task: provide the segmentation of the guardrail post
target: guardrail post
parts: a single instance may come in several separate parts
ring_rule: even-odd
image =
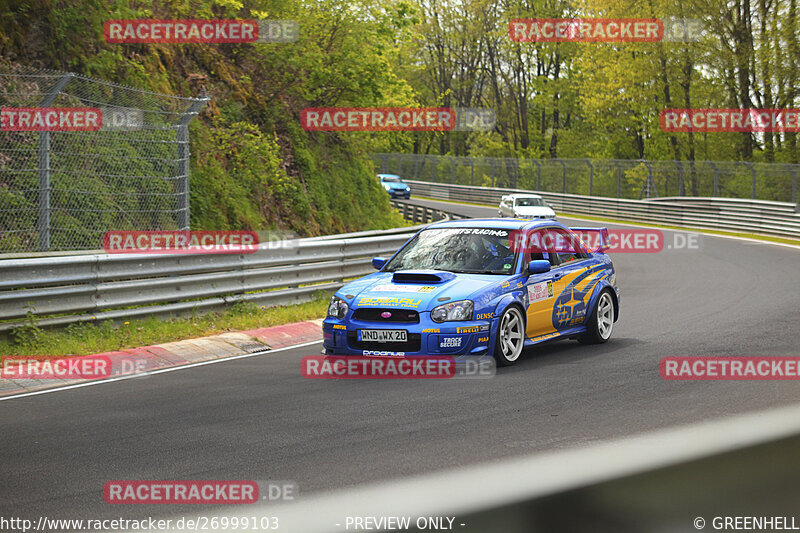
[[[51,189],[50,178],[51,173],[50,164],[50,131],[41,131],[39,135],[38,164],[39,181],[38,198],[38,217],[37,226],[39,237],[39,251],[50,251],[50,224],[51,198],[50,193]],[[59,79],[41,101],[39,107],[49,107],[74,75],[73,73],[66,73]]]
[[[190,154],[188,125],[207,103],[211,99],[208,97],[198,99],[194,100],[178,122],[177,134],[179,179],[178,183],[179,195],[178,225],[180,230],[190,230],[190,183],[189,179],[190,171]]]
[[[709,164],[712,168],[714,173],[713,196],[713,197],[717,197],[718,195],[718,187],[719,177],[718,170],[716,166],[712,161],[708,161]]]
[[[593,192],[593,179],[594,169],[592,164],[590,160],[588,158],[585,160],[590,169],[589,186],[589,196],[592,196]]]

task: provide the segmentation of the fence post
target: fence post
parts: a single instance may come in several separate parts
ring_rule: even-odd
[[[785,164],[785,167],[791,172],[792,176],[792,201],[795,205],[795,212],[800,212],[800,204],[798,204],[797,191],[797,170],[796,165],[792,164]]]
[[[681,161],[679,159],[676,163],[679,169],[679,196],[685,196],[685,188],[684,173],[684,169]]]
[[[388,165],[388,154],[381,154],[382,164],[382,173],[385,174],[387,173]]]
[[[470,184],[471,186],[475,184],[473,183],[474,177],[474,161],[472,158],[468,158],[470,163],[471,168],[470,175]]]
[[[537,186],[536,190],[541,192],[541,163],[537,160],[533,159],[535,160],[531,160],[537,167]]]
[[[756,199],[756,171],[751,162],[744,161],[743,164],[751,171],[752,177],[752,186],[751,199]]]
[[[451,184],[455,184],[456,164],[456,159],[452,156],[448,159],[450,159],[451,165]]]
[[[50,193],[51,189],[50,176],[51,172],[50,165],[50,131],[41,131],[39,135],[38,162],[39,185],[38,192],[38,217],[37,226],[39,237],[39,251],[50,251],[50,224],[51,198]],[[63,74],[41,101],[39,107],[49,107],[74,75],[73,73]]]
[[[712,161],[708,161],[708,162],[712,168],[714,173],[713,196],[713,197],[717,197],[718,195],[718,180],[719,182],[718,176],[719,178],[718,170],[716,166]]]
[[[590,160],[588,158],[585,160],[590,169],[589,186],[589,196],[592,196],[593,192],[593,177],[594,169],[592,164]]]
[[[191,121],[202,109],[210,99],[208,96],[203,98],[195,99],[179,120],[176,136],[178,148],[178,158],[179,180],[178,184],[179,194],[178,226],[180,230],[190,230],[190,183],[189,179],[190,171],[190,159],[189,136],[188,126]]]
[[[495,185],[495,180],[497,172],[496,167],[496,163],[495,158],[491,157],[492,158],[488,158],[492,168],[492,187],[496,186]]]
[[[617,199],[621,198],[621,189],[622,173],[622,169],[618,161],[617,160],[613,160],[614,163],[617,169]]]
[[[556,160],[561,164],[562,168],[562,193],[566,195],[566,166],[563,160],[557,158]]]

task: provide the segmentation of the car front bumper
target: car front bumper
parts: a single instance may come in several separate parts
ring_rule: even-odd
[[[429,313],[420,313],[420,323],[398,322],[378,322],[359,320],[327,318],[323,321],[323,344],[326,354],[333,355],[400,356],[441,355],[483,355],[491,352],[494,345],[494,329],[490,320],[436,323],[429,319]],[[358,341],[358,332],[362,329],[387,329],[407,331],[407,341],[386,343]]]

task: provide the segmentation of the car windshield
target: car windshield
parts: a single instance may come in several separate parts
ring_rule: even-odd
[[[515,204],[517,207],[538,206],[543,206],[545,205],[542,199],[538,198],[518,198]]]
[[[399,177],[389,176],[385,176],[380,179],[384,182],[401,183],[402,181]]]
[[[517,255],[510,250],[509,238],[510,230],[487,228],[434,228],[419,232],[387,265],[384,271],[413,270],[420,269],[450,271],[458,273],[511,274],[516,264]]]

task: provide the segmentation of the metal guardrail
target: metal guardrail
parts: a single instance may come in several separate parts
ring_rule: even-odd
[[[257,253],[237,255],[205,254],[158,255],[100,254],[0,260],[0,332],[32,322],[42,326],[111,319],[127,319],[152,315],[180,315],[214,310],[239,301],[248,301],[263,305],[280,305],[305,301],[316,291],[337,289],[347,279],[372,273],[371,258],[378,255],[394,253],[419,227],[410,227],[391,230],[353,234],[349,237],[340,235],[290,241],[274,241],[261,245]]]
[[[442,210],[432,208],[408,202],[390,201],[391,205],[401,213],[405,219],[420,224],[424,224],[444,220],[455,220],[469,218],[464,216]]]
[[[372,153],[375,168],[382,173],[393,173],[412,180],[475,186],[525,188],[567,194],[635,199],[676,196],[749,198],[773,201],[791,201],[800,210],[798,203],[798,180],[800,165],[785,163],[766,163],[742,161],[705,161],[594,159],[590,158],[570,159],[555,158],[537,159],[395,153]]]
[[[541,195],[557,212],[587,215],[675,226],[737,232],[745,232],[800,239],[800,213],[795,213],[793,203],[727,198],[708,198],[674,197],[644,200],[636,200],[586,196],[516,189],[480,187],[406,180],[411,188],[412,196],[421,196],[437,199],[498,206],[502,195],[534,192]]]

